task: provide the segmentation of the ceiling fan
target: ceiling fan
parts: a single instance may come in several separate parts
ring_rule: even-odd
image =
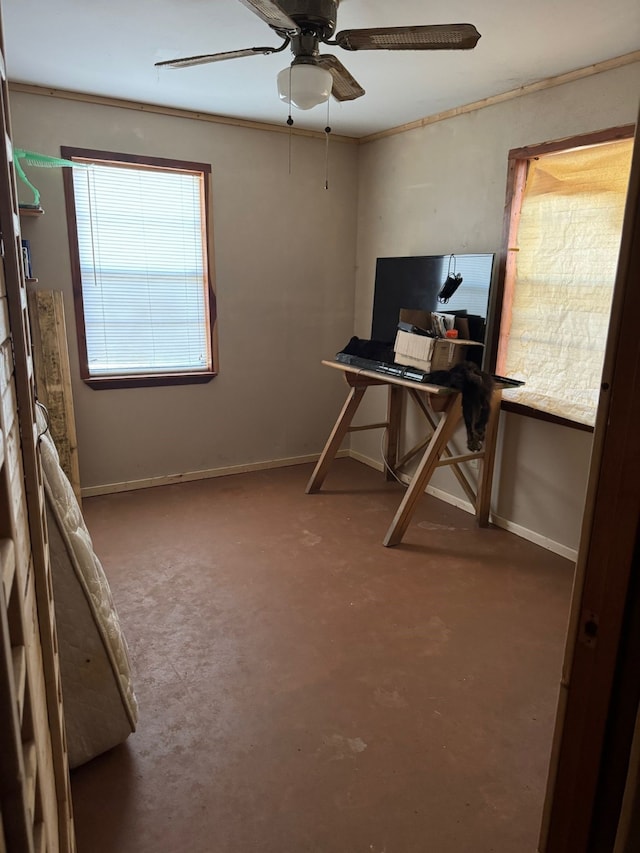
[[[328,100],[330,93],[337,101],[349,101],[365,95],[365,91],[336,56],[318,53],[320,44],[334,45],[350,51],[365,50],[462,50],[474,48],[481,35],[474,26],[468,23],[342,30],[334,36],[339,0],[239,0],[260,18],[284,41],[279,47],[257,47],[181,58],[155,63],[157,67],[179,68],[256,55],[267,55],[280,52],[290,45],[294,58],[291,65],[278,74],[278,88],[281,99],[301,109],[308,109]]]

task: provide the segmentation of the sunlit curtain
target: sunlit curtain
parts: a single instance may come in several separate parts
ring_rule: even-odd
[[[626,140],[538,157],[530,162],[519,221],[511,322],[506,359],[502,368],[508,376],[525,380],[525,387],[505,393],[505,398],[585,424],[594,424],[615,278],[631,159],[633,140]]]

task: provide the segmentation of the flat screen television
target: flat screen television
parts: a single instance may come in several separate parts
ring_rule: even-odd
[[[377,258],[371,335],[371,339],[391,343],[395,338],[400,310],[406,308],[445,313],[463,313],[482,318],[484,327],[486,323],[494,262],[494,253],[430,256],[389,257]],[[463,279],[447,303],[438,302],[438,296],[449,274],[459,274]]]

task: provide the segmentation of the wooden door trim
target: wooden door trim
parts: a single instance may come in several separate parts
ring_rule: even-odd
[[[621,640],[633,565],[640,512],[640,456],[638,452],[637,426],[640,415],[640,339],[637,333],[637,319],[640,314],[640,199],[640,143],[636,137],[604,367],[584,519],[576,575],[543,824],[539,849],[547,853],[586,853],[592,849],[594,821],[598,818],[596,795],[603,768],[602,762],[606,731],[621,707],[612,708],[614,676],[622,650]]]

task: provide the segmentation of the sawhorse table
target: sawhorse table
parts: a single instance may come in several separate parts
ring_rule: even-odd
[[[492,393],[491,410],[482,451],[453,456],[448,444],[462,420],[461,393],[443,386],[430,385],[355,367],[332,360],[325,360],[321,364],[341,370],[350,389],[347,398],[306,487],[307,495],[319,491],[342,441],[348,432],[381,428],[385,428],[384,455],[388,466],[385,470],[386,479],[398,478],[400,467],[422,452],[421,457],[392,522],[383,540],[385,546],[399,545],[407,528],[416,505],[437,467],[449,465],[474,508],[479,526],[488,526],[497,433],[502,387],[498,384]],[[413,399],[429,423],[432,431],[429,437],[399,458],[402,411],[402,397],[406,392]],[[389,390],[386,421],[352,427],[352,421],[368,387],[386,385]],[[479,459],[478,482],[476,490],[459,464],[475,459]]]

